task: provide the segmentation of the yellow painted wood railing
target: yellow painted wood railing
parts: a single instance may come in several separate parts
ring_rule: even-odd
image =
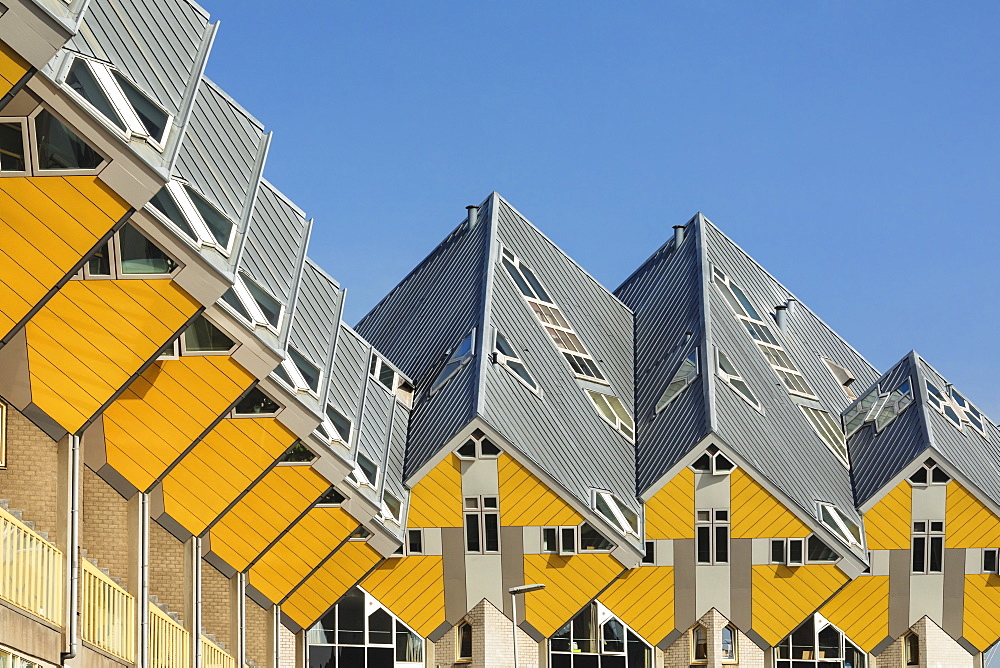
[[[149,668],[190,668],[190,643],[188,631],[153,604],[152,604],[149,609]]]
[[[63,553],[4,509],[0,509],[0,598],[14,605],[60,626],[63,624],[62,614],[63,604]]]
[[[232,656],[217,645],[202,635],[200,639],[202,658],[202,668],[235,668],[236,664],[235,660]]]
[[[87,642],[111,654],[131,663],[135,660],[136,632],[135,603],[134,597],[101,572],[98,568],[88,561],[82,560],[82,602],[81,637]]]

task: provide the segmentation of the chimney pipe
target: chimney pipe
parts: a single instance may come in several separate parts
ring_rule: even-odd
[[[469,227],[472,228],[477,224],[479,208],[477,205],[469,205],[466,207],[468,214],[468,219]]]
[[[787,310],[789,315],[793,315],[795,313],[796,309],[797,300],[794,298],[789,298],[786,302]]]
[[[675,248],[679,247],[683,242],[685,238],[686,226],[684,225],[674,225],[673,228],[674,232],[674,236]]]
[[[775,307],[775,317],[778,328],[783,332],[786,331],[787,325],[787,317],[788,305],[780,305]]]

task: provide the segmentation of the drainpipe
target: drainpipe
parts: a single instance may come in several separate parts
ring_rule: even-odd
[[[138,496],[140,573],[139,578],[139,590],[137,594],[139,621],[137,668],[146,668],[149,664],[149,556],[150,552],[149,521],[149,499],[146,493],[140,492]]]
[[[80,434],[70,435],[70,480],[68,501],[69,505],[69,527],[67,545],[69,560],[67,576],[68,610],[67,634],[68,638],[68,650],[60,654],[62,663],[77,657],[79,643],[79,595],[80,561],[79,536],[80,532],[79,517],[81,477],[80,464]]]
[[[201,538],[195,536],[190,539],[189,551],[191,562],[189,574],[192,579],[190,593],[192,599],[189,614],[189,622],[191,630],[191,637],[192,667],[201,668],[203,664],[203,656],[201,640],[202,626],[202,617],[201,613],[202,601],[201,543]]]
[[[237,580],[238,600],[236,608],[238,627],[238,639],[236,651],[237,666],[241,668],[246,665],[247,660],[246,649],[246,577],[245,573],[241,572],[236,575]]]

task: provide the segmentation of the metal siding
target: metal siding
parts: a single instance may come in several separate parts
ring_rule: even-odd
[[[377,382],[370,382],[366,388],[363,411],[359,424],[358,451],[380,466],[384,470],[383,458],[392,416],[393,397]]]
[[[247,235],[247,246],[239,267],[280,301],[287,306],[290,302],[299,270],[298,264],[304,246],[308,239],[309,225],[300,210],[288,201],[269,183],[261,182]]]
[[[429,460],[466,425],[475,417],[475,402],[477,387],[475,365],[476,360],[471,360],[437,392],[431,397],[421,397],[411,413],[407,448],[404,471],[404,475],[407,479]]]
[[[337,284],[313,263],[308,260],[305,266],[300,290],[292,320],[290,334],[290,344],[321,368],[325,374],[330,373],[326,367],[336,340],[336,335],[339,329],[337,317],[340,312],[344,294]]]
[[[240,107],[210,80],[203,78],[178,156],[175,173],[188,181],[211,202],[238,224],[254,183],[256,161],[264,135],[262,125]]]
[[[396,402],[393,411],[389,436],[388,450],[385,460],[385,489],[405,503],[407,494],[403,481],[409,411],[401,403]]]
[[[332,369],[327,402],[332,403],[357,425],[371,351],[371,346],[351,329],[342,323],[338,339]]]

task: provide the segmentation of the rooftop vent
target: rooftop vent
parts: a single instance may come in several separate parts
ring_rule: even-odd
[[[679,247],[683,242],[685,238],[686,229],[686,225],[674,225],[673,228],[674,232],[674,236],[675,248]]]
[[[475,205],[469,205],[466,207],[468,214],[468,223],[470,228],[474,227],[477,223],[478,218],[479,206]]]
[[[780,305],[775,307],[775,319],[778,327],[782,332],[786,331],[787,325],[787,317],[788,305]]]

